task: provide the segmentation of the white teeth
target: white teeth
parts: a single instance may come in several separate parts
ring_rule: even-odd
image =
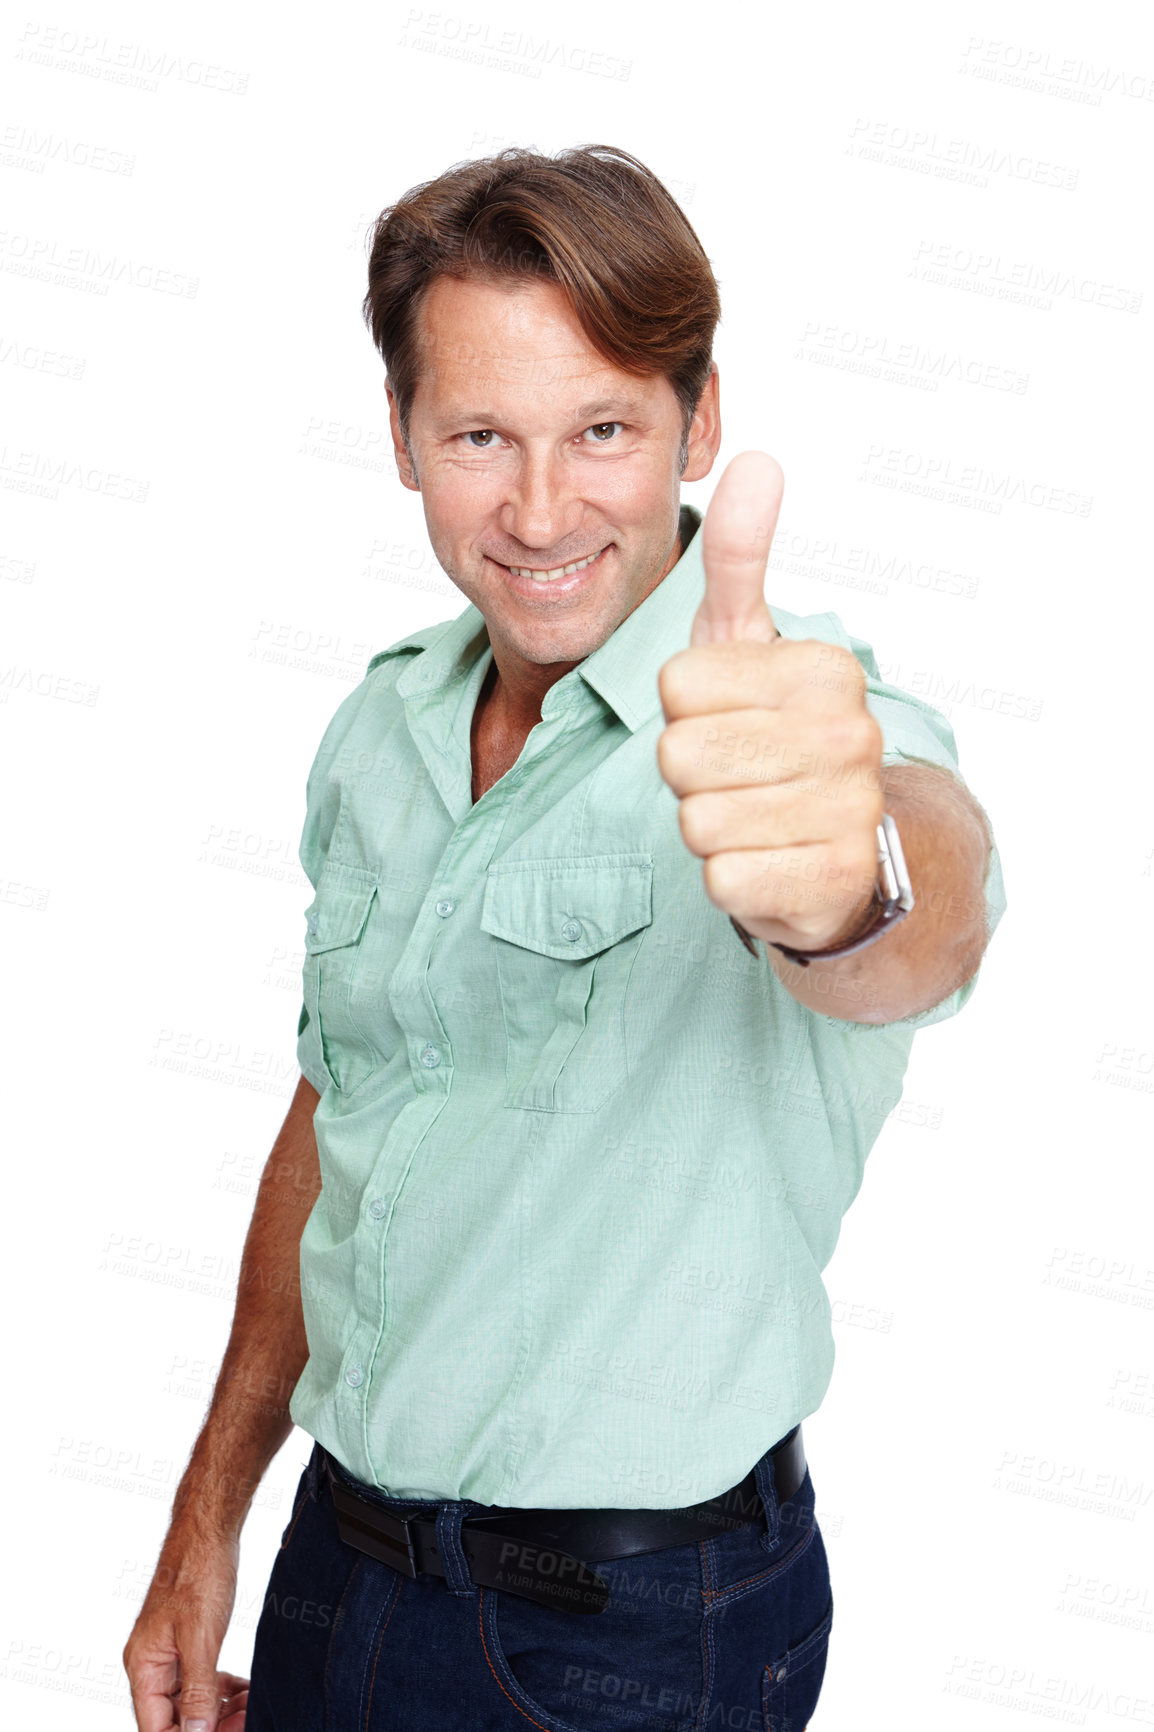
[[[516,575],[542,583],[554,581],[564,576],[572,575],[592,563],[604,550],[602,549],[580,561],[566,566],[547,571],[536,570],[528,568],[510,568]]]

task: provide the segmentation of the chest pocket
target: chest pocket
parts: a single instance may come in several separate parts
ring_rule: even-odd
[[[629,972],[652,916],[652,855],[631,853],[561,859],[547,858],[499,863],[489,868],[479,925],[496,940],[496,962],[506,1038],[506,1106],[558,1112],[596,1111],[622,1086],[629,1072],[624,1008]]]
[[[328,862],[322,870],[313,902],[307,907],[302,995],[311,1020],[317,1025],[325,1070],[340,1093],[349,1095],[362,1085],[376,1068],[377,1055],[357,1020],[355,993],[362,964],[362,937],[378,887],[375,875],[367,870]]]

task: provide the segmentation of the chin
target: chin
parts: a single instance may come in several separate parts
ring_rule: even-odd
[[[547,665],[560,661],[576,661],[584,659],[603,643],[615,628],[616,620],[601,623],[595,620],[573,618],[544,622],[535,630],[519,630],[508,634],[509,641],[524,660],[540,665]]]

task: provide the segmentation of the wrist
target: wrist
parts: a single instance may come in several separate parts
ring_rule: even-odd
[[[880,904],[875,880],[867,895],[855,898],[850,910],[842,924],[835,933],[827,936],[819,948],[832,949],[848,943],[861,936],[868,930],[878,916]]]
[[[160,1552],[160,1563],[176,1568],[187,1556],[207,1551],[239,1554],[243,1525],[251,1500],[241,1508],[235,1504],[221,1504],[215,1501],[201,1501],[194,1495],[178,1507],[174,1507]]]

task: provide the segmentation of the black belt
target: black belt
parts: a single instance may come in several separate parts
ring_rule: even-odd
[[[609,1584],[580,1560],[582,1556],[605,1560],[643,1554],[703,1539],[719,1529],[732,1530],[764,1518],[753,1469],[728,1492],[686,1508],[569,1510],[487,1507],[484,1514],[468,1514],[462,1524],[462,1543],[472,1581],[576,1613],[598,1613],[608,1604]],[[322,1447],[320,1459],[330,1483],[341,1540],[412,1578],[422,1573],[445,1577],[446,1571],[438,1552],[435,1517],[413,1510],[390,1511],[354,1490],[341,1470]],[[778,1505],[795,1495],[807,1470],[799,1425],[769,1452]]]

